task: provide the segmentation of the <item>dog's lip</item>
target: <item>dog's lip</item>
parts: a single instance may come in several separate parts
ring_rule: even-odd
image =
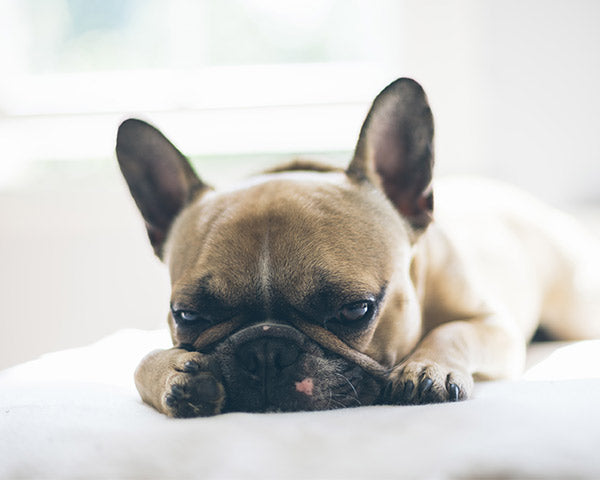
[[[300,331],[294,327],[288,324],[271,321],[265,321],[259,323],[244,327],[231,335],[226,341],[235,344],[243,343],[258,338],[281,338],[293,341],[300,345],[304,345],[308,338]]]
[[[355,364],[371,375],[377,378],[383,379],[387,378],[388,369],[366,354],[352,348],[346,344],[339,338],[328,331],[317,325],[311,324],[306,322],[298,321],[296,324],[298,329],[308,338],[313,338],[317,337],[320,339],[319,344],[328,350]]]

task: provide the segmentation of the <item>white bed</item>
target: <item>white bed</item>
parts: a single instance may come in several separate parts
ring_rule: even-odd
[[[366,407],[325,412],[285,414],[228,414],[210,418],[174,420],[159,414],[141,402],[132,382],[132,373],[142,355],[154,348],[168,345],[167,331],[124,330],[87,347],[57,352],[0,372],[0,478],[234,478],[344,478],[600,478],[600,340],[563,344],[547,344],[530,349],[530,366],[521,381],[478,383],[473,399],[462,403],[407,407]]]

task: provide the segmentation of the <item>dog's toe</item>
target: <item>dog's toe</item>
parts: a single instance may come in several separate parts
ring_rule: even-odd
[[[468,374],[459,373],[454,371],[450,372],[442,366],[435,364],[412,363],[408,362],[395,368],[390,375],[389,383],[384,394],[383,403],[409,405],[459,401],[467,398],[472,388],[472,377]]]
[[[209,373],[200,372],[192,375],[183,373],[173,375],[169,380],[165,395],[163,400],[168,414],[173,417],[182,418],[201,416],[208,416],[220,413],[224,401],[225,395],[223,386]]]
[[[166,405],[170,408],[174,408],[178,405],[177,404],[178,401],[176,396],[170,393],[165,396],[165,401]]]

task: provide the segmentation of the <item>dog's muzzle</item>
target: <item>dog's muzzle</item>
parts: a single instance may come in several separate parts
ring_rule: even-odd
[[[319,335],[314,338],[293,324],[270,321],[241,328],[215,345],[213,354],[221,374],[226,392],[226,411],[247,411],[251,412],[316,410],[359,405],[363,402],[372,403],[379,390],[380,381],[358,363],[369,364],[363,360],[364,355],[335,344],[320,332],[307,331]],[[330,349],[328,343],[345,352],[345,357]]]
[[[292,326],[270,322],[265,322],[241,329],[225,339],[216,347],[215,351],[228,395],[227,401],[230,410],[256,411],[310,409],[310,387],[303,383],[309,369],[306,363],[311,358],[322,358],[324,352],[316,343]]]

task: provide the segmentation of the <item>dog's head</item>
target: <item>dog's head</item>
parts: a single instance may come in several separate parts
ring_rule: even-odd
[[[414,346],[420,333],[420,313],[411,274],[412,246],[431,219],[433,197],[430,189],[433,160],[433,119],[423,89],[411,79],[399,79],[382,91],[375,100],[361,130],[354,157],[345,171],[299,161],[253,178],[234,189],[218,192],[201,182],[185,157],[155,128],[137,119],[126,120],[119,129],[116,154],[130,190],[143,216],[154,251],[169,266],[172,284],[171,307],[168,319],[174,345],[208,354],[226,389],[226,410],[249,411],[282,410],[314,410],[373,403],[377,400],[388,369]]]

